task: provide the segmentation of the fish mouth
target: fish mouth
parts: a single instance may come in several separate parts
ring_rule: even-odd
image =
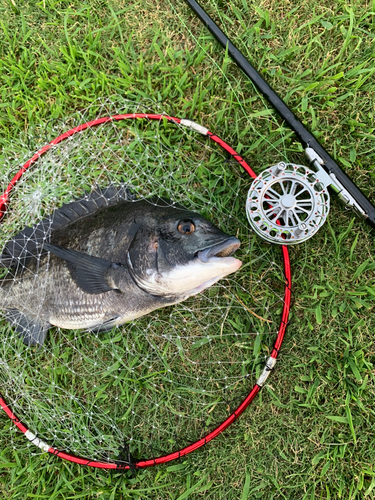
[[[231,257],[234,253],[240,246],[240,241],[235,237],[231,237],[217,244],[207,248],[199,251],[196,253],[196,257],[203,262],[206,263],[214,257],[219,258]]]

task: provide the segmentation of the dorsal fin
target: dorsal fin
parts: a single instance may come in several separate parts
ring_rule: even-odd
[[[27,260],[36,255],[38,246],[44,242],[49,241],[52,233],[57,230],[74,222],[80,218],[93,214],[105,206],[112,206],[124,201],[130,201],[137,198],[124,184],[117,186],[111,185],[103,189],[97,187],[90,193],[86,193],[83,197],[54,210],[51,215],[42,220],[34,226],[25,228],[17,234],[6,244],[0,257],[0,268],[9,268],[27,265]]]

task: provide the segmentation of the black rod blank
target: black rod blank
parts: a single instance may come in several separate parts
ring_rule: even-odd
[[[191,8],[223,47],[228,50],[229,54],[239,67],[267,99],[274,108],[294,132],[303,146],[313,148],[323,161],[323,166],[329,174],[334,174],[336,178],[362,208],[367,216],[366,220],[371,226],[375,228],[375,208],[360,190],[350,179],[318,141],[311,133],[301,122],[278,95],[264,79],[241,52],[233,44],[218,26],[195,0],[185,0]]]

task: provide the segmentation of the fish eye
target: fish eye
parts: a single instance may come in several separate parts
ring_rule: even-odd
[[[180,221],[178,225],[178,231],[182,234],[188,235],[194,232],[195,230],[195,226],[193,222],[189,220],[184,220],[186,221]]]

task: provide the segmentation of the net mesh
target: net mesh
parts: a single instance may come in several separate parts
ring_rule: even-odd
[[[244,208],[247,190],[252,180],[239,175],[239,166],[210,140],[176,123],[159,120],[136,119],[109,122],[73,135],[44,154],[25,173],[13,191],[8,212],[0,228],[0,247],[4,247],[14,234],[28,226],[33,226],[63,204],[82,197],[96,188],[125,184],[140,199],[161,196],[202,214],[222,230],[241,239],[241,247],[235,255],[243,262],[242,268],[202,293],[176,305],[164,308],[103,333],[54,328],[49,331],[45,343],[39,347],[25,345],[5,317],[1,318],[0,391],[14,412],[33,433],[55,448],[94,460],[127,462],[129,456],[145,459],[169,453],[199,439],[228,417],[247,395],[263,368],[276,337],[283,305],[284,274],[280,250],[264,243],[249,230]],[[111,116],[121,113],[151,113],[169,114],[166,109],[144,101],[137,103],[117,98],[97,102],[65,123],[49,123],[47,133],[50,140],[71,127],[101,116]],[[17,267],[1,271],[0,290],[3,296],[21,280],[28,280],[28,299],[35,300],[35,310],[44,308],[47,298],[43,278],[50,270],[30,267],[21,273]],[[6,165],[8,177],[3,183],[3,192],[14,173],[14,158],[10,154]],[[17,144],[17,162],[22,164],[22,146],[25,161],[32,155],[23,144]],[[47,241],[51,228],[45,227]],[[41,452],[33,446],[32,453]]]

